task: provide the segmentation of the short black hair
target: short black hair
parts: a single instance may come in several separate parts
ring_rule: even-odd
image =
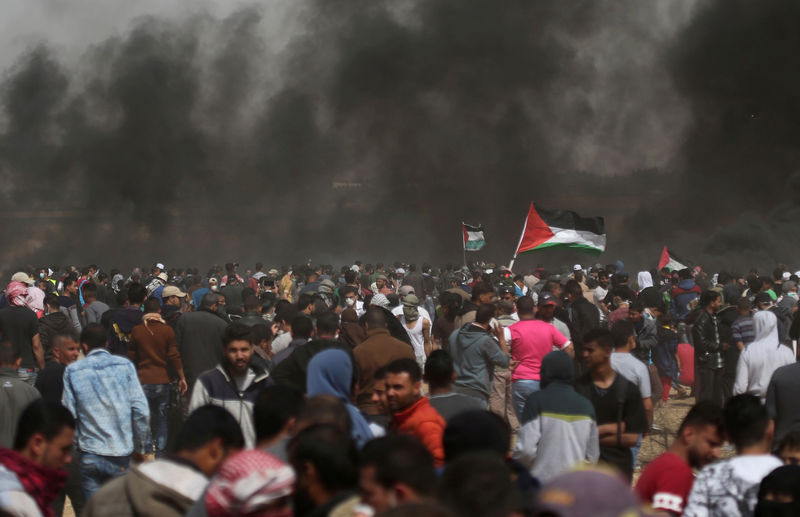
[[[349,433],[351,429],[351,419],[347,409],[343,402],[333,395],[329,394],[321,394],[312,397],[306,400],[297,417],[298,426],[309,427],[312,425],[325,424],[333,425],[344,432]]]
[[[304,404],[304,398],[302,392],[290,386],[284,385],[272,385],[265,388],[258,396],[253,408],[253,419],[256,437],[256,441],[260,442],[274,437],[284,428],[289,420],[298,416]]]
[[[81,286],[81,290],[83,294],[84,298],[89,297],[96,298],[98,290],[97,285],[93,282],[86,282]]]
[[[0,342],[0,364],[5,365],[13,365],[20,357],[20,352],[19,347],[9,340],[4,340]]]
[[[134,282],[129,285],[128,290],[128,299],[131,304],[139,304],[143,303],[147,295],[146,289],[141,283]]]
[[[53,309],[60,309],[61,305],[60,301],[57,295],[50,293],[45,296],[44,301],[45,306],[49,307]]]
[[[626,345],[630,337],[634,335],[634,326],[632,322],[628,320],[619,320],[614,322],[611,328],[611,333],[613,341],[613,345],[615,349],[620,348]]]
[[[575,279],[571,279],[566,282],[564,289],[567,295],[571,295],[577,298],[583,297],[583,290],[579,282]]]
[[[156,313],[160,312],[161,308],[161,302],[155,297],[151,296],[145,301],[144,306],[144,313]]]
[[[785,450],[800,450],[800,430],[796,429],[788,432],[781,440],[777,448],[777,451],[779,454]]]
[[[376,481],[385,488],[391,488],[397,483],[403,483],[414,489],[420,495],[432,495],[437,481],[432,456],[426,447],[413,436],[397,434],[374,439],[367,443],[361,451],[358,464],[361,468],[374,467]]]
[[[610,331],[602,328],[596,328],[590,330],[584,335],[583,342],[587,344],[591,342],[597,342],[598,345],[606,349],[610,349],[614,347],[614,340]]]
[[[264,324],[259,323],[251,326],[250,341],[254,346],[259,344],[263,339],[268,341],[273,338],[271,329]]]
[[[219,406],[208,404],[196,409],[190,414],[176,435],[174,451],[195,451],[214,439],[221,438],[223,447],[241,449],[245,446],[244,438],[239,424],[230,412]]]
[[[643,302],[640,300],[634,300],[636,301],[632,301],[629,305],[629,311],[635,311],[641,313],[643,313],[645,308]]]
[[[450,462],[455,458],[471,452],[484,451],[489,451],[503,457],[509,449],[511,444],[511,431],[509,427],[498,415],[486,410],[470,410],[455,415],[448,420],[442,440],[446,461]]]
[[[479,452],[462,456],[447,465],[440,481],[438,499],[458,516],[492,517],[509,515],[520,508],[521,504],[520,492],[510,478],[510,470],[502,456],[485,452]]]
[[[357,481],[357,456],[355,447],[349,435],[343,432],[335,426],[327,424],[320,424],[306,428],[293,437],[288,446],[290,463],[299,477],[304,472],[307,462],[314,466],[320,482],[329,491],[349,490],[355,488]]]
[[[373,307],[366,311],[365,319],[365,323],[369,326],[370,329],[385,328],[387,327],[387,321],[386,316],[384,312],[381,308]]]
[[[535,304],[533,298],[530,296],[522,296],[516,300],[516,304],[517,310],[519,314],[534,314]]]
[[[737,450],[756,444],[763,439],[768,426],[769,418],[766,408],[762,406],[758,397],[752,394],[742,394],[731,397],[726,403],[723,411],[724,417],[725,429],[730,441],[734,444]]]
[[[397,359],[389,363],[386,367],[386,372],[393,374],[408,373],[409,376],[412,382],[420,382],[422,375],[421,370],[416,360],[408,358],[400,358],[402,359]]]
[[[697,428],[709,425],[716,427],[720,434],[724,433],[724,425],[723,410],[717,403],[710,401],[702,401],[695,404],[689,411],[682,421],[676,435],[680,436],[684,429],[688,427],[692,427]]]
[[[223,347],[227,347],[227,345],[234,341],[245,340],[243,341],[251,342],[251,328],[244,324],[235,321],[227,326],[223,334]]]
[[[477,323],[483,324],[487,324],[491,321],[495,314],[496,310],[496,306],[490,303],[489,304],[485,304],[478,307],[476,312],[475,321]]]
[[[449,387],[452,383],[452,376],[454,371],[452,357],[446,350],[441,349],[431,352],[425,363],[424,372],[424,379],[428,382],[431,387],[436,388]]]
[[[207,292],[209,293],[205,293],[201,299],[200,308],[205,309],[211,309],[211,307],[219,302],[220,297],[217,293],[211,292]]]
[[[46,402],[42,398],[30,403],[22,412],[19,419],[13,445],[14,450],[19,451],[23,450],[34,435],[40,433],[48,442],[58,435],[66,426],[75,430],[75,420],[72,414],[61,404],[53,402]]]
[[[243,305],[247,312],[257,312],[260,306],[260,301],[255,295],[251,294],[243,298]]]
[[[313,321],[306,314],[299,314],[291,321],[291,331],[293,338],[302,338],[309,339],[314,329]]]
[[[314,303],[314,296],[309,293],[302,293],[298,298],[296,305],[298,311],[301,312],[307,308]]]
[[[720,298],[720,294],[716,291],[711,290],[707,290],[702,293],[700,297],[699,304],[702,307],[707,307],[711,303],[715,301]]]
[[[339,316],[331,311],[327,311],[317,316],[316,323],[318,334],[334,335],[339,328]]]
[[[276,303],[276,311],[274,321],[280,323],[291,323],[297,316],[299,312],[296,307],[285,300],[281,300]]]
[[[104,348],[107,342],[106,331],[102,325],[98,323],[90,323],[81,331],[80,340],[81,344],[84,344],[91,350],[98,348]]]
[[[471,295],[473,301],[477,301],[481,295],[495,292],[492,287],[492,286],[485,282],[479,281],[472,287],[472,291]]]

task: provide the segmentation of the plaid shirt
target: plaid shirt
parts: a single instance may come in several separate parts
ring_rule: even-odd
[[[150,439],[149,418],[149,406],[138,379],[135,367],[127,358],[112,355],[106,349],[94,349],[84,359],[69,365],[64,373],[64,390],[62,403],[75,417],[77,426],[75,436],[78,448],[82,451],[105,456],[128,456],[134,451],[144,453]]]

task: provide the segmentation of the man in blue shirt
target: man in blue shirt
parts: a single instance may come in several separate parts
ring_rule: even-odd
[[[136,460],[141,460],[149,442],[149,407],[134,366],[127,358],[113,355],[106,349],[106,331],[100,324],[88,324],[81,334],[81,343],[87,358],[68,365],[64,374],[64,390],[62,403],[76,418],[76,442],[79,453],[79,473],[86,501],[107,480],[123,473],[128,469],[131,457]]]

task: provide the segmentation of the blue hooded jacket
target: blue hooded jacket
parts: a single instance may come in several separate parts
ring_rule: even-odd
[[[350,401],[350,394],[353,381],[353,368],[352,363],[347,353],[339,349],[328,349],[320,352],[311,359],[308,365],[306,382],[308,397],[325,394],[332,395],[340,399],[345,405],[350,416],[351,424],[351,436],[359,450],[374,436],[365,417]]]

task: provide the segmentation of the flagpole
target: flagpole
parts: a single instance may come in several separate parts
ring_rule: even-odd
[[[518,255],[518,251],[524,237],[527,226],[528,220],[528,216],[530,212],[529,208],[529,212],[526,216],[521,235],[513,256],[509,264],[508,269],[513,272],[513,267],[516,259]]]
[[[462,220],[461,244],[462,243],[463,264],[466,268],[467,265],[466,256],[466,244],[464,240],[464,234],[465,224]]]

